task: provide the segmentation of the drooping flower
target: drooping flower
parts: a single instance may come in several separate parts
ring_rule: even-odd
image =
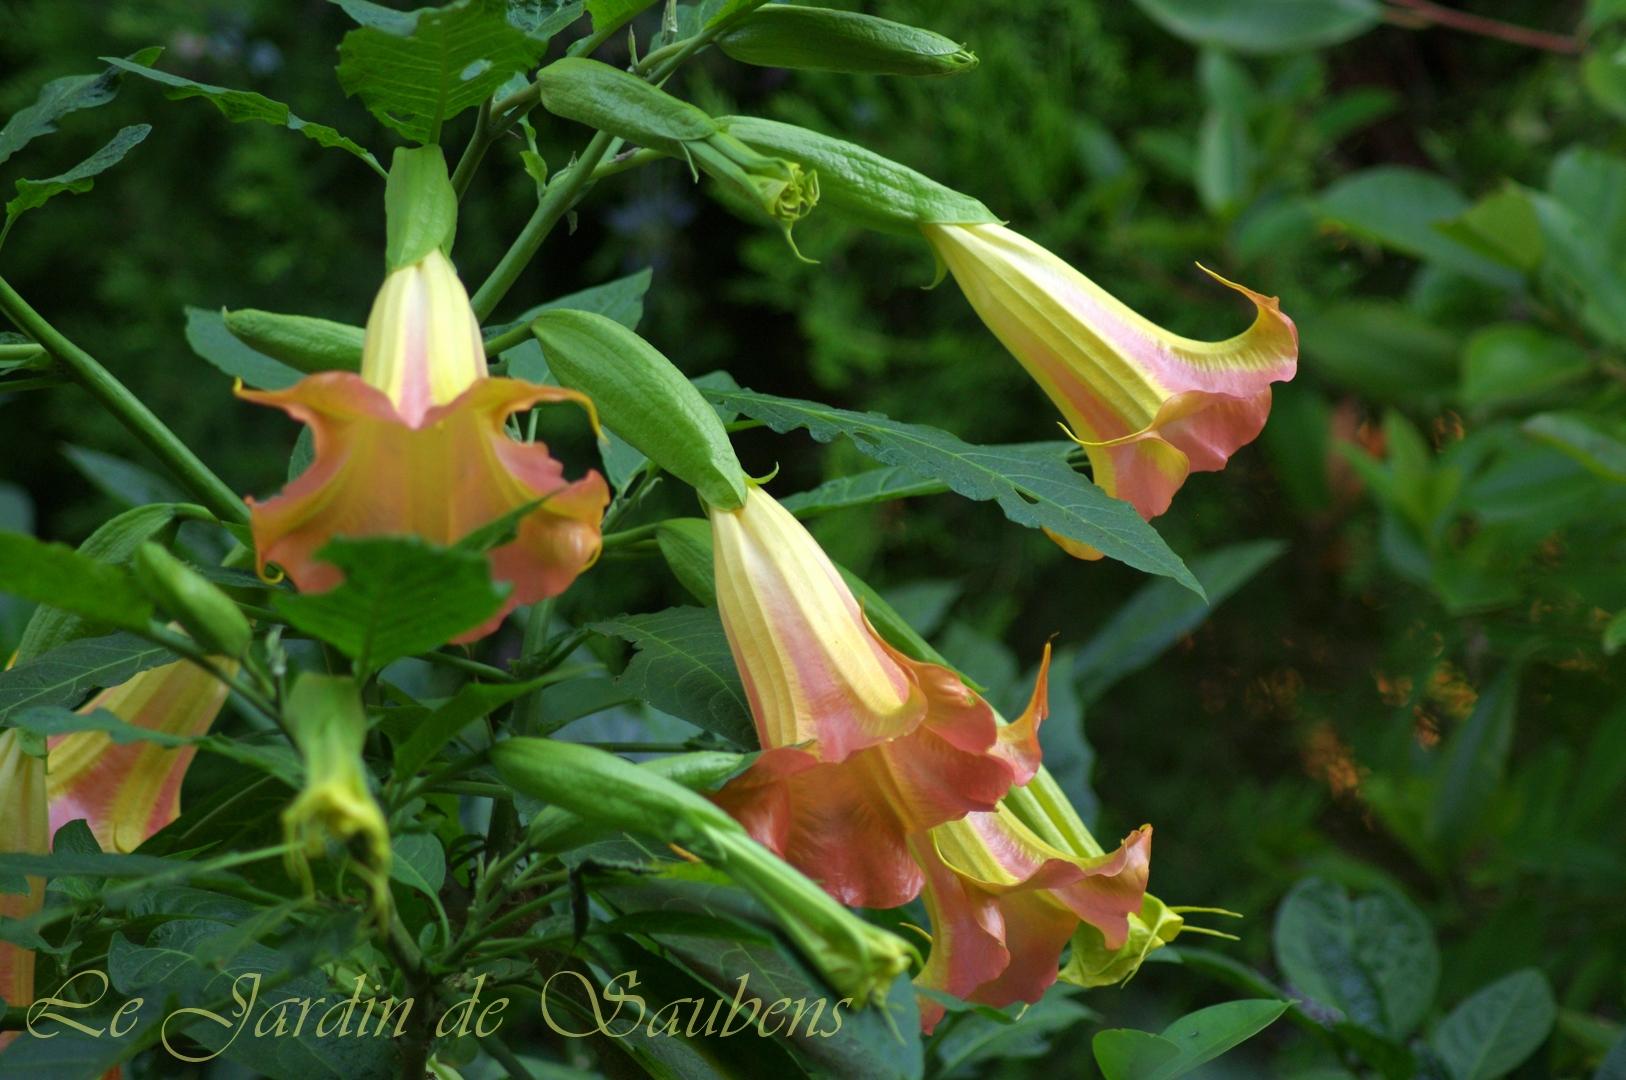
[[[0,732],[0,853],[48,854],[50,842],[44,760],[24,752],[24,733],[14,728]],[[0,940],[0,996],[12,1007],[33,1003],[35,952],[16,944]],[[39,911],[44,899],[44,880],[28,876],[23,893],[0,892],[0,920],[21,920]],[[0,1047],[6,1040],[0,1035]]]
[[[409,534],[447,545],[532,503],[539,504],[520,519],[514,539],[488,552],[493,578],[514,584],[504,609],[457,640],[472,640],[493,631],[511,608],[559,594],[598,557],[608,489],[597,471],[570,483],[543,443],[516,442],[503,431],[508,415],[544,402],[574,401],[592,412],[591,402],[577,391],[489,376],[478,323],[452,264],[436,248],[419,261],[391,272],[377,296],[365,331],[361,374],[331,371],[310,375],[285,391],[237,391],[242,398],[282,409],[311,428],[315,446],[313,464],[277,496],[261,504],[249,499],[259,569],[275,562],[302,590],[319,592],[339,584],[343,574],[316,554],[331,538]]]
[[[51,834],[72,820],[84,819],[104,851],[129,853],[178,817],[182,780],[197,750],[192,746],[165,746],[153,741],[114,742],[109,733],[82,731],[49,740],[47,785]],[[102,691],[79,710],[82,714],[104,709],[131,725],[182,738],[204,735],[216,719],[229,693],[227,686],[212,674],[187,660],[141,672],[123,684]],[[236,669],[235,661],[216,660],[227,673]]]
[[[984,322],[1050,397],[1090,460],[1095,481],[1107,493],[1129,501],[1145,519],[1162,514],[1190,472],[1222,470],[1231,454],[1257,437],[1269,415],[1272,382],[1291,380],[1297,368],[1297,330],[1274,299],[1211,274],[1216,280],[1246,296],[1257,308],[1252,327],[1225,341],[1203,342],[1171,334],[1133,311],[1054,254],[1001,224],[924,224],[921,229]],[[1099,557],[1091,548],[1057,538],[1064,548],[1081,557]]]
[[[1024,783],[1038,766],[1037,728],[1046,710],[1043,668],[1030,705],[1017,723],[1001,726],[993,709],[949,669],[910,658],[879,638],[838,571],[800,523],[763,491],[753,486],[738,511],[711,510],[718,606],[764,751],[748,771],[727,785],[716,797],[758,840],[849,905],[895,907],[917,896],[925,877],[909,852],[908,837],[977,810],[990,811],[1013,784]]]

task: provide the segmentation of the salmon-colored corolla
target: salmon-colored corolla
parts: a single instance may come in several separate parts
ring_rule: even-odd
[[[331,538],[412,535],[447,545],[532,503],[539,504],[519,520],[515,539],[488,552],[493,577],[514,585],[503,611],[456,639],[470,641],[493,631],[513,607],[559,594],[598,558],[608,488],[596,471],[570,483],[543,443],[516,442],[503,430],[507,416],[540,403],[572,401],[593,412],[590,400],[572,390],[489,376],[478,323],[451,262],[436,249],[419,261],[390,273],[376,299],[365,333],[361,373],[319,372],[282,391],[238,391],[240,397],[280,408],[311,428],[316,452],[311,466],[279,495],[261,504],[249,499],[259,567],[276,563],[305,591],[323,591],[340,583],[342,571],[318,556]]]
[[[1163,514],[1190,472],[1222,470],[1232,453],[1258,436],[1271,409],[1270,383],[1292,379],[1297,369],[1298,339],[1293,322],[1280,310],[1279,301],[1213,275],[1221,283],[1245,295],[1256,306],[1256,322],[1242,334],[1220,342],[1205,342],[1174,335],[1139,315],[1048,250],[1000,224],[930,225],[922,230],[983,321],[1031,375],[1064,416],[1074,439],[1086,450],[1096,483],[1107,493],[1130,502],[1145,519]],[[1099,557],[1092,548],[1057,538],[1064,548],[1083,558]]]

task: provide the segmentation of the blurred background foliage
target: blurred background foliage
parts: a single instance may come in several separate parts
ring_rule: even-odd
[[[1426,4],[905,0],[845,4],[964,40],[982,60],[971,74],[942,80],[861,78],[749,68],[703,54],[672,87],[709,111],[763,114],[850,138],[972,194],[1158,323],[1199,338],[1239,332],[1247,315],[1195,262],[1280,298],[1303,332],[1299,378],[1280,388],[1266,435],[1221,473],[1193,477],[1158,527],[1222,601],[1211,612],[1117,564],[1081,564],[982,506],[944,495],[821,517],[817,536],[1008,708],[1048,637],[1063,657],[1047,744],[1054,765],[1110,838],[1146,820],[1158,828],[1152,889],[1167,900],[1242,911],[1238,942],[1167,950],[1126,988],[1081,997],[1106,1026],[1158,1027],[1193,1007],[1285,985],[1307,1004],[1214,1070],[1240,1076],[1556,1076],[1626,1075],[1626,784],[1626,708],[1616,647],[1626,640],[1626,139],[1626,4],[1498,0],[1461,6],[1548,35],[1526,43],[1440,25]],[[379,278],[381,187],[361,163],[268,126],[232,126],[202,101],[165,102],[154,85],[130,85],[105,109],[75,114],[0,180],[67,169],[122,124],[150,120],[154,133],[94,190],[18,222],[0,255],[12,284],[127,381],[237,488],[267,494],[283,476],[295,431],[278,416],[234,404],[229,383],[187,349],[183,308],[257,307],[360,322]],[[743,385],[934,424],[980,444],[1055,439],[1054,411],[948,284],[934,290],[924,246],[858,231],[817,212],[798,227],[799,263],[776,235],[730,215],[669,162],[605,182],[516,288],[500,318],[547,298],[652,266],[643,333],[693,375],[725,366]],[[0,0],[0,116],[27,105],[47,79],[94,70],[95,58],[163,44],[163,67],[205,82],[258,91],[387,152],[383,135],[332,76],[345,14],[324,0]],[[70,446],[143,460],[128,438],[76,390],[1,396],[5,524],[76,542],[116,507],[105,472]],[[495,152],[467,198],[455,257],[474,281],[495,262],[536,196],[513,141]],[[740,437],[747,465],[788,493],[865,466],[853,451],[755,432]],[[610,572],[575,602],[613,611],[682,600]],[[1085,1060],[1089,1024],[1017,1049],[1057,1060]],[[583,142],[582,131],[539,117],[541,148],[555,169]],[[1009,1061],[1000,1075],[1040,1075],[1044,1063]],[[647,41],[659,12],[634,24]]]

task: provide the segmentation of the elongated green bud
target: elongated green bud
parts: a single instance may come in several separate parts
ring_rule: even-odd
[[[560,309],[541,312],[530,325],[551,369],[563,385],[590,396],[603,423],[664,469],[696,489],[711,506],[734,510],[745,502],[746,477],[717,413],[673,363],[633,331],[604,316],[592,312]]]
[[[761,152],[795,161],[818,175],[823,204],[876,230],[919,236],[923,225],[996,223],[1001,220],[979,201],[954,190],[906,166],[857,145],[793,125],[751,117],[723,117],[717,121],[725,131]]]
[[[873,996],[884,994],[894,978],[906,971],[916,951],[905,941],[858,918],[803,875],[753,840],[741,825],[719,807],[679,783],[596,748],[550,739],[514,738],[495,745],[490,758],[502,777],[521,792],[543,799],[590,822],[676,844],[725,873],[766,907],[798,947],[837,989],[860,1007]]]
[[[252,631],[247,618],[226,594],[157,543],[149,541],[143,544],[134,555],[132,566],[137,583],[159,609],[174,619],[208,652],[235,658],[241,657],[251,643]]]
[[[703,791],[713,790],[743,769],[753,759],[751,755],[712,751],[670,755],[639,763],[637,767],[654,775],[661,776],[690,790]],[[534,818],[529,828],[527,843],[542,851],[550,852],[567,850],[601,838],[611,830],[558,806],[549,806]]]
[[[759,66],[859,74],[881,74],[915,76],[946,76],[969,71],[979,63],[975,55],[954,41],[936,33],[870,15],[823,8],[767,4],[744,19],[716,41],[723,52],[736,61]]]
[[[253,309],[223,312],[224,323],[232,334],[255,350],[307,373],[331,370],[359,371],[361,367],[363,328],[314,317],[276,313]]]
[[[588,58],[566,57],[547,66],[536,75],[544,108],[556,115],[605,131],[638,145],[687,161],[693,169],[707,174],[789,234],[791,226],[816,205],[820,192],[817,174],[794,161],[765,154],[726,134],[708,114],[627,72]]]

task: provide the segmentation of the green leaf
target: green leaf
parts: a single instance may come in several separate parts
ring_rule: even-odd
[[[977,1077],[1002,1062],[1044,1057],[1062,1032],[1098,1015],[1060,990],[1051,990],[1032,1006],[1020,1006],[1012,1010],[1018,1014],[997,1020],[977,1012],[969,1012],[946,1028],[941,1038],[933,1043],[933,1054],[939,1065],[932,1075],[940,1080],[960,1080]]]
[[[1509,666],[1482,691],[1469,718],[1448,738],[1440,765],[1439,786],[1432,803],[1428,826],[1429,836],[1436,848],[1456,857],[1474,840],[1494,794],[1502,784],[1512,749],[1518,697],[1517,670]]]
[[[1203,205],[1211,214],[1227,216],[1237,211],[1250,191],[1256,156],[1246,114],[1233,103],[1211,106],[1205,113],[1198,132],[1195,186]]]
[[[197,740],[131,724],[105,709],[96,709],[84,715],[59,706],[30,708],[18,715],[13,722],[14,727],[47,738],[79,732],[98,732],[108,734],[114,743],[122,744],[146,741],[170,748],[192,745]]]
[[[111,67],[98,74],[69,76],[52,80],[43,86],[34,104],[25,107],[13,114],[0,131],[0,164],[4,162],[34,139],[57,130],[55,121],[72,112],[101,106],[112,100],[117,92],[121,73],[118,67]],[[139,63],[150,63],[162,51],[160,47],[152,47],[133,54],[129,59]]]
[[[451,184],[443,152],[438,145],[413,148],[397,148],[393,156],[385,191],[386,227],[386,271],[390,272],[417,263],[435,249],[449,254],[455,235],[459,199]]]
[[[657,0],[586,0],[585,7],[591,18],[594,36],[602,38],[623,26],[642,11],[654,5]]]
[[[655,708],[720,735],[741,747],[756,748],[757,740],[745,693],[717,612],[710,608],[678,607],[651,614],[625,615],[592,623],[589,628],[600,634],[621,638],[639,649],[616,684]]]
[[[717,120],[725,131],[756,149],[794,161],[817,172],[821,206],[841,212],[872,228],[917,238],[922,224],[962,224],[999,222],[999,218],[982,203],[861,146],[789,124],[752,117],[730,116]]]
[[[1203,623],[1216,607],[1282,554],[1287,545],[1279,540],[1246,541],[1209,552],[1190,560],[1190,568],[1208,596],[1208,602],[1171,582],[1161,581],[1147,584],[1108,617],[1077,655],[1076,668],[1080,692],[1086,706],[1095,702],[1117,681],[1147,666],[1182,637]]]
[[[168,503],[136,507],[118,515],[99,526],[77,549],[78,554],[109,565],[125,565],[144,542],[160,535],[173,526],[182,507]],[[33,613],[16,650],[16,662],[31,660],[76,638],[94,633],[94,625],[81,616],[43,603]]]
[[[655,535],[658,547],[674,576],[694,598],[710,608],[716,604],[712,538],[709,521],[701,518],[672,518],[658,524]]]
[[[184,309],[186,317],[185,337],[193,351],[219,370],[253,388],[271,390],[285,389],[297,383],[303,376],[302,372],[251,348],[229,330],[224,312],[188,306]]]
[[[74,445],[64,445],[63,456],[100,491],[116,502],[131,507],[154,503],[181,503],[186,494],[168,479],[116,456]]]
[[[76,705],[92,690],[118,685],[142,671],[179,659],[166,648],[154,645],[132,635],[120,633],[97,638],[84,638],[72,641],[0,673],[0,722],[21,710],[39,707]]]
[[[333,590],[313,595],[276,595],[273,605],[295,628],[329,642],[355,661],[359,672],[376,670],[401,657],[432,649],[487,620],[501,608],[508,586],[493,586],[484,556],[470,552],[439,548],[414,538],[332,539],[317,555],[344,571],[345,581]]]
[[[1135,0],[1137,7],[1166,30],[1190,42],[1252,53],[1288,52],[1337,44],[1362,34],[1378,25],[1383,11],[1377,0]]]
[[[201,97],[210,102],[225,118],[234,123],[256,122],[279,126],[298,133],[324,147],[342,149],[357,157],[382,176],[384,171],[372,154],[330,126],[306,121],[292,113],[287,105],[251,91],[235,90],[203,83],[144,65],[117,58],[103,57],[105,61],[125,71],[166,86],[166,95],[172,100]]]
[[[951,39],[934,32],[861,13],[774,3],[765,5],[736,22],[734,27],[718,37],[718,48],[733,60],[759,66],[842,73],[935,76],[958,74],[975,68],[977,57]]]
[[[1325,218],[1405,254],[1430,261],[1495,286],[1512,287],[1519,282],[1519,274],[1452,239],[1437,228],[1440,223],[1461,217],[1469,208],[1468,200],[1442,177],[1406,166],[1379,166],[1345,176],[1321,193],[1317,203]]]
[[[780,500],[781,505],[801,519],[836,510],[912,497],[943,493],[950,489],[939,480],[923,480],[908,469],[898,466],[884,466],[848,476],[831,479],[810,490],[792,494]],[[1057,443],[1058,453],[1067,452],[1063,444]]]
[[[1440,971],[1439,952],[1426,917],[1397,893],[1382,891],[1352,899],[1341,886],[1321,878],[1307,878],[1291,889],[1278,911],[1273,935],[1277,965],[1297,989],[1327,1006],[1340,1010],[1349,1021],[1380,1035],[1403,1038],[1416,1028],[1432,1003]]]
[[[775,397],[746,390],[706,389],[706,399],[767,423],[777,433],[804,428],[818,441],[827,442],[842,434],[861,452],[886,464],[904,467],[923,480],[939,481],[970,500],[995,500],[1008,519],[1031,528],[1043,528],[1091,546],[1140,570],[1171,577],[1200,593],[1201,587],[1182,562],[1129,504],[1112,498],[1074,471],[1051,443],[977,447],[936,428],[898,422],[876,413],[851,412],[808,401]]]
[[[439,7],[424,8],[387,21],[382,20],[348,31],[341,43],[338,77],[347,95],[358,95],[379,121],[406,137],[420,143],[437,142],[442,124],[488,98],[512,76],[530,70],[547,46],[536,40],[507,22],[503,0],[462,0]]]
[[[1220,1056],[1258,1033],[1282,1015],[1290,1004],[1286,1001],[1264,999],[1233,1001],[1199,1010],[1174,1021],[1160,1036],[1128,1029],[1112,1029],[1096,1034],[1092,1047],[1106,1080],[1173,1080]]]
[[[720,419],[692,383],[667,358],[632,331],[604,316],[583,312],[558,310],[541,312],[530,325],[543,350],[550,369],[563,385],[584,392],[592,399],[605,425],[664,469],[696,489],[706,502],[725,511],[744,505],[746,478]]]
[[[40,206],[57,195],[69,192],[83,193],[93,189],[94,177],[121,161],[128,151],[145,139],[151,130],[151,125],[138,124],[124,127],[103,147],[67,172],[45,179],[20,179],[16,181],[17,195],[6,204],[6,229],[22,213]]]
[[[527,682],[503,683],[469,683],[462,687],[452,699],[415,723],[410,734],[396,745],[394,757],[395,773],[399,778],[414,775],[433,758],[436,753],[465,727],[505,704],[540,688],[551,680],[545,678]]]
[[[1592,365],[1584,349],[1575,342],[1527,323],[1502,323],[1480,329],[1466,342],[1459,394],[1464,405],[1476,409],[1492,409],[1547,395],[1587,376]]]
[[[1522,969],[1483,988],[1456,1007],[1441,1023],[1429,1042],[1448,1066],[1454,1080],[1495,1080],[1513,1071],[1537,1050],[1552,1030],[1556,1017],[1556,1005],[1546,977],[1536,969]]]
[[[439,839],[432,835],[417,833],[392,837],[392,857],[389,874],[392,879],[420,892],[435,900],[445,882],[446,862],[444,850]]]
[[[1626,441],[1598,429],[1592,417],[1578,413],[1543,413],[1525,421],[1522,428],[1530,435],[1553,446],[1580,463],[1593,473],[1616,483],[1626,482]]]
[[[1479,200],[1457,217],[1437,223],[1435,228],[1451,239],[1475,250],[1485,256],[1525,273],[1534,269],[1542,260],[1544,245],[1539,218],[1527,195],[1516,185],[1508,183],[1500,190]]]
[[[46,603],[91,622],[123,629],[145,630],[154,608],[125,571],[60,544],[42,542],[22,534],[0,532],[0,590],[40,603]]]

